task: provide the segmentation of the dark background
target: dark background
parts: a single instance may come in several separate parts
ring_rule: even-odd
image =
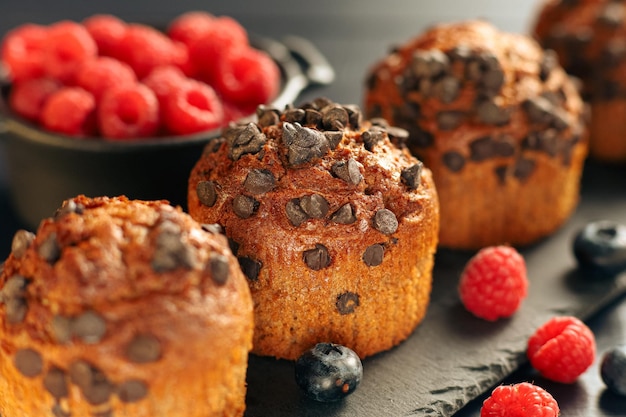
[[[0,0],[0,35],[23,22],[47,24],[64,19],[80,20],[95,13],[112,13],[128,21],[143,22],[163,27],[177,15],[190,10],[207,10],[217,15],[226,14],[236,18],[250,31],[279,40],[286,35],[298,35],[312,40],[335,68],[336,80],[331,86],[308,90],[301,96],[301,102],[321,94],[342,103],[361,103],[364,76],[367,68],[393,46],[417,34],[433,23],[473,18],[489,19],[502,29],[515,32],[528,32],[538,3],[527,0],[437,0],[339,1],[323,0],[307,2],[282,0],[260,1],[128,0],[91,1],[81,0]],[[613,195],[625,191],[623,186],[605,186],[623,181],[624,167],[605,168],[592,166],[590,172],[597,174],[595,179],[586,179],[583,187],[593,204],[584,203],[574,220],[553,239],[551,248],[558,244],[557,257],[539,256],[540,249],[534,248],[527,256],[535,261],[530,270],[534,271],[567,269],[572,267],[573,261],[566,246],[574,229],[592,218],[610,216],[618,211],[623,219],[626,206],[624,198]],[[538,381],[553,394],[561,406],[563,417],[626,416],[626,400],[606,391],[600,379],[597,363],[574,384],[566,385],[550,383],[535,375],[522,360],[519,370],[511,375],[505,382]],[[626,306],[619,294],[613,293],[610,302],[593,301],[601,311],[592,305],[585,317],[597,336],[599,358],[605,350],[619,343],[626,343]],[[385,359],[391,364],[401,363],[397,357],[412,346],[410,341],[399,349],[365,364],[366,372],[362,392],[356,393],[343,404],[325,411],[310,404],[311,412],[297,415],[351,415],[349,409],[374,409],[381,404],[367,404],[370,390],[376,390],[377,382],[371,379],[386,366]],[[12,234],[22,226],[12,210],[7,192],[7,174],[0,168],[0,259],[8,255]],[[454,415],[460,417],[476,417],[483,397],[479,398]],[[558,292],[535,295],[546,298],[533,304],[541,307],[559,302],[550,298],[562,296]],[[455,362],[466,353],[462,345],[442,346],[442,350],[455,349],[449,360]],[[404,401],[413,394],[398,384],[395,394]],[[418,337],[428,337],[428,331],[434,327],[426,325],[419,329]],[[581,295],[577,311],[586,311],[585,297]],[[462,262],[456,257],[450,270],[457,271]],[[270,361],[253,364],[259,368],[275,366]],[[435,295],[451,289],[440,285],[434,288]],[[471,327],[459,338],[473,339]],[[265,382],[258,382],[252,377],[251,390]],[[394,388],[390,389],[388,401],[394,403]],[[299,395],[288,386],[284,395]],[[429,370],[415,378],[430,379]],[[491,355],[488,347],[480,354],[487,358]],[[457,304],[451,303],[455,313],[462,314]],[[249,416],[273,416],[250,411]],[[452,408],[457,410],[465,403],[464,399]],[[280,362],[279,369],[288,370],[289,366]],[[410,415],[435,415],[422,414],[414,409]],[[363,402],[360,407],[354,407],[356,401]],[[436,320],[434,314],[426,319]]]

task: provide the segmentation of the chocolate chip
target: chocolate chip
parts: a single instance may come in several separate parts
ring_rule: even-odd
[[[243,185],[246,190],[252,194],[262,194],[272,190],[275,186],[275,179],[271,171],[264,169],[252,169],[248,174],[245,180]]]
[[[391,140],[396,140],[402,143],[404,143],[409,137],[409,132],[405,129],[395,126],[389,126],[384,129],[386,130],[388,135]]]
[[[544,152],[553,157],[557,155],[558,151],[558,136],[555,129],[546,129],[546,130],[530,132],[526,138],[525,137],[521,145],[526,149]]]
[[[225,142],[226,142],[224,138],[214,138],[207,143],[203,149],[202,152],[203,155],[209,155],[214,153],[218,151]]]
[[[126,357],[131,361],[135,363],[147,363],[154,362],[160,359],[162,351],[161,344],[155,337],[149,334],[138,334],[130,341],[126,348]]]
[[[569,126],[565,113],[564,114],[562,109],[556,107],[545,97],[540,96],[524,100],[523,106],[531,122],[539,124],[547,124],[554,127],[559,130],[563,130]]]
[[[349,160],[336,162],[331,166],[331,170],[334,175],[343,180],[349,184],[356,185],[362,181],[363,177],[360,172],[358,163],[354,159],[350,158]]]
[[[35,237],[33,233],[23,229],[16,232],[13,238],[11,247],[11,251],[14,257],[19,259],[23,257],[27,249],[29,248]]]
[[[311,195],[303,196],[300,200],[300,206],[309,218],[321,218],[325,217],[329,209],[329,205],[326,199],[324,199],[321,195],[317,194],[313,194]]]
[[[373,218],[373,227],[377,230],[384,234],[392,234],[397,230],[398,226],[398,221],[394,213],[387,209],[379,209],[375,214]]]
[[[329,105],[322,109],[322,123],[325,129],[330,130],[341,130],[349,125],[349,118],[347,110],[343,106],[337,105]]]
[[[200,181],[196,186],[196,193],[200,202],[201,203],[206,206],[211,207],[215,204],[217,200],[217,196],[215,184],[213,181],[207,181]]]
[[[219,254],[211,254],[208,261],[208,267],[211,274],[211,277],[214,282],[219,285],[222,285],[226,283],[229,277],[229,266],[228,259],[226,256]]]
[[[363,254],[362,258],[365,264],[371,267],[380,265],[382,263],[384,254],[384,249],[383,245],[379,244],[373,244],[367,248]]]
[[[284,121],[291,123],[302,123],[305,121],[305,117],[306,113],[304,109],[298,108],[292,108],[284,111],[283,115],[284,119]]]
[[[261,150],[267,141],[266,137],[255,123],[250,123],[243,125],[234,125],[224,131],[224,136],[229,144],[229,157],[233,160],[237,160],[242,156],[246,154],[256,154]]]
[[[72,321],[70,318],[58,315],[55,315],[51,322],[51,327],[52,333],[54,337],[57,342],[62,344],[66,343],[70,341],[72,336]]]
[[[349,291],[339,295],[337,298],[336,305],[337,310],[341,315],[345,315],[355,313],[356,309],[360,304],[360,302],[358,294]]]
[[[539,76],[542,81],[546,81],[549,77],[553,70],[559,66],[559,61],[556,52],[550,49],[546,49],[544,53],[540,62],[539,67]]]
[[[498,179],[500,184],[503,185],[505,184],[509,169],[507,165],[499,165],[494,168],[494,171]]]
[[[331,149],[335,149],[339,144],[343,138],[343,136],[344,136],[342,131],[324,131],[323,133],[327,140],[331,148]]]
[[[100,341],[106,332],[106,322],[100,315],[93,311],[88,311],[75,318],[71,324],[71,332],[86,343],[92,344],[97,343]]]
[[[57,236],[55,232],[51,232],[40,245],[38,249],[38,253],[40,257],[50,264],[53,264],[60,259],[61,253],[61,249],[59,244],[57,240]]]
[[[42,372],[43,368],[43,360],[40,354],[36,351],[27,347],[26,349],[20,349],[15,353],[14,364],[16,368],[23,376],[31,378],[37,376]]]
[[[240,244],[231,238],[228,238],[228,244],[230,249],[232,253],[236,255],[238,252],[240,245]]]
[[[248,257],[238,257],[238,261],[244,275],[251,281],[257,281],[260,271],[262,267],[262,262]]]
[[[453,76],[447,76],[436,82],[433,86],[431,93],[441,101],[446,104],[454,101],[458,97],[461,87],[460,81]]]
[[[60,208],[55,211],[54,218],[57,220],[67,215],[72,213],[80,215],[83,213],[85,208],[83,204],[77,203],[73,200],[65,200]]]
[[[59,399],[68,396],[68,391],[67,378],[64,372],[58,368],[54,367],[49,369],[43,379],[43,383],[44,387],[55,399]]]
[[[497,105],[494,101],[490,100],[486,100],[481,102],[477,105],[476,110],[477,115],[480,122],[485,123],[491,125],[501,126],[509,123],[511,116],[508,110]]]
[[[309,218],[301,207],[299,199],[291,199],[286,205],[285,209],[286,215],[292,225],[297,227]]]
[[[10,299],[24,297],[26,288],[28,281],[23,276],[19,275],[12,275],[5,283],[0,293],[0,300],[6,301]]]
[[[498,140],[499,141],[494,142],[494,151],[497,156],[508,157],[512,156],[515,152],[515,147],[513,138],[504,136]]]
[[[322,119],[322,115],[319,111],[312,109],[306,109],[305,112],[305,124],[311,126],[317,127],[321,127]]]
[[[233,200],[233,210],[236,215],[241,218],[246,219],[253,215],[257,210],[260,204],[257,200],[249,196],[243,195],[237,195]]]
[[[205,231],[212,234],[224,234],[224,230],[222,226],[221,225],[217,223],[208,224],[204,223],[206,224],[201,224],[201,228]]]
[[[349,203],[342,206],[335,212],[331,215],[330,220],[336,223],[343,224],[353,224],[356,220],[356,216],[354,215],[354,211],[351,205]]]
[[[349,123],[353,130],[358,130],[361,126],[363,119],[363,114],[360,109],[358,105],[345,105],[344,108],[348,114]]]
[[[516,163],[513,171],[513,175],[517,178],[521,180],[525,180],[531,175],[535,168],[536,164],[534,160],[521,158]]]
[[[282,139],[287,148],[287,156],[289,164],[293,166],[299,165],[320,157],[330,150],[330,145],[325,135],[319,131],[301,126],[297,123],[292,124],[285,122],[283,125]]]
[[[371,152],[377,143],[383,140],[384,138],[385,131],[381,128],[373,126],[368,130],[361,133],[361,138],[364,144],[365,149]]]
[[[159,226],[159,232],[157,237],[151,265],[156,272],[164,272],[171,271],[180,267],[191,269],[196,265],[196,261],[194,249],[191,245],[186,244],[182,239],[180,226],[173,222],[165,219]]]
[[[473,140],[469,145],[470,151],[470,159],[478,162],[483,161],[492,157],[495,155],[495,143],[491,137],[487,136]]]
[[[9,324],[16,324],[20,323],[24,320],[28,310],[28,306],[26,300],[23,298],[13,298],[8,300],[7,300],[5,304],[6,308],[6,317]]]
[[[483,52],[473,56],[468,62],[466,66],[466,77],[470,80],[476,82],[480,91],[484,96],[491,97],[495,96],[500,90],[504,82],[504,73],[497,57],[493,54],[489,52]]]
[[[303,259],[307,266],[311,269],[317,271],[325,268],[330,265],[331,259],[327,249],[324,245],[320,244],[316,244],[315,248],[307,250],[303,252]]]
[[[416,50],[413,55],[410,64],[410,70],[415,77],[422,78],[435,78],[448,71],[450,63],[448,57],[442,52],[438,50],[431,50],[427,51],[423,50]]]
[[[257,121],[260,126],[265,127],[278,124],[280,120],[280,111],[277,109],[272,107],[268,107],[264,105],[258,105],[256,112],[257,117]]]
[[[464,113],[459,111],[442,111],[436,114],[437,126],[442,130],[447,131],[456,129],[463,121]]]
[[[420,160],[416,163],[409,167],[402,169],[401,174],[401,180],[408,188],[413,190],[418,188],[420,184],[421,180],[421,173],[423,168],[423,164]]]
[[[107,402],[114,390],[114,387],[100,370],[92,366],[88,363],[82,360],[78,360],[71,364],[69,370],[70,380],[81,389],[83,395],[88,402],[93,405],[98,405]]]
[[[119,398],[122,402],[129,403],[135,402],[145,398],[148,392],[148,388],[146,384],[142,381],[138,380],[129,380],[124,382],[119,385],[117,390],[117,394]]]
[[[459,172],[463,168],[465,164],[465,160],[464,156],[460,153],[455,151],[447,151],[442,156],[442,162],[450,171],[455,172]]]
[[[420,148],[426,148],[432,146],[434,142],[434,135],[431,133],[422,129],[419,125],[413,124],[408,126],[404,126],[409,130],[409,138],[410,144]]]

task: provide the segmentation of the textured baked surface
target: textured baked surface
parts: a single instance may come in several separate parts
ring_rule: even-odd
[[[584,98],[590,102],[592,114],[590,128],[590,152],[593,157],[605,161],[626,162],[626,78],[626,2],[622,0],[551,0],[542,2],[538,11],[533,33],[543,46],[555,50],[564,69],[582,80]]]
[[[365,94],[365,113],[370,117],[382,117],[410,132],[407,146],[433,173],[439,196],[441,212],[440,244],[449,248],[475,249],[496,244],[526,245],[550,234],[568,218],[577,205],[582,165],[587,152],[587,142],[584,124],[584,105],[573,83],[559,66],[553,54],[543,52],[536,42],[525,36],[502,32],[483,20],[436,25],[397,48],[373,66],[368,73]]]
[[[245,379],[248,353],[252,342],[252,304],[247,284],[224,236],[205,230],[182,211],[163,202],[130,201],[124,197],[90,199],[80,196],[64,203],[54,217],[43,221],[36,234],[20,230],[15,236],[12,249],[0,276],[0,414],[8,416],[96,416],[171,417],[242,416],[245,406]]]
[[[407,132],[389,126],[383,121],[364,121],[357,106],[343,106],[321,98],[297,107],[290,107],[282,111],[259,107],[257,123],[232,126],[221,140],[209,145],[189,176],[188,211],[197,221],[222,224],[248,280],[254,302],[255,329],[253,353],[293,360],[317,342],[335,342],[351,347],[362,358],[390,348],[406,338],[423,318],[427,308],[431,289],[433,257],[437,244],[438,222],[438,202],[430,171],[407,152],[391,144],[388,135],[404,136]]]

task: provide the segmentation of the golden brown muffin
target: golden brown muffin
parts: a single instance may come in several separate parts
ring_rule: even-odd
[[[439,196],[441,213],[440,245],[457,249],[474,249],[497,244],[525,245],[551,234],[570,216],[578,202],[580,177],[587,149],[584,121],[584,105],[573,83],[558,65],[553,54],[546,53],[529,37],[502,32],[483,20],[436,25],[401,46],[373,66],[368,74],[365,95],[366,116],[387,118],[391,124],[409,130],[408,147],[433,173]]]
[[[205,230],[188,215],[164,202],[130,201],[124,197],[91,199],[80,196],[65,202],[54,217],[42,221],[36,235],[23,230],[16,233],[10,253],[0,277],[0,412],[3,416],[64,417],[77,416],[177,417],[242,416],[245,406],[245,381],[248,353],[252,343],[252,303],[246,281],[224,236]]]
[[[589,102],[591,110],[590,137],[590,155],[597,160],[608,162],[626,162],[626,0],[552,0],[541,3],[534,29],[535,36],[544,47],[556,51],[560,62],[567,72],[581,79],[583,88],[583,98]]]
[[[388,135],[404,136],[406,131],[388,126],[381,119],[376,122],[364,121],[357,106],[343,106],[322,98],[298,107],[289,106],[284,111],[260,106],[257,122],[230,126],[220,141],[208,145],[192,171],[189,183],[188,205],[190,213],[197,221],[222,224],[248,280],[254,303],[255,327],[253,353],[293,360],[318,342],[334,342],[350,347],[362,358],[390,348],[407,338],[424,317],[429,301],[434,253],[437,245],[438,203],[430,172],[406,151],[391,145]]]

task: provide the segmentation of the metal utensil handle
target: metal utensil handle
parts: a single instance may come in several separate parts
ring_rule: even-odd
[[[335,72],[325,57],[313,43],[306,39],[293,35],[289,35],[282,39],[285,46],[290,50],[292,54],[299,62],[303,66],[303,70],[309,82],[309,86],[322,86],[331,84],[335,78]]]

